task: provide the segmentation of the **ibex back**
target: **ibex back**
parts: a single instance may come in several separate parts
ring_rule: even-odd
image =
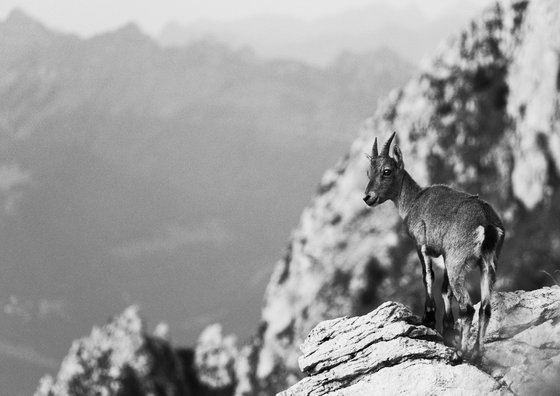
[[[389,200],[394,202],[403,220],[408,233],[415,242],[418,255],[422,264],[424,286],[426,291],[425,310],[423,321],[428,327],[435,328],[436,320],[436,307],[432,291],[434,275],[432,269],[432,258],[442,256],[444,260],[442,295],[444,303],[443,330],[444,338],[450,343],[454,336],[454,322],[452,308],[452,300],[455,296],[459,306],[459,319],[460,329],[458,345],[459,353],[468,354],[474,360],[480,359],[482,352],[482,344],[491,313],[490,296],[495,282],[497,261],[505,234],[504,228],[499,217],[490,205],[476,196],[461,192],[443,185],[435,185],[421,189],[404,168],[402,154],[398,146],[394,145],[394,158],[389,156],[389,150],[395,134],[394,132],[378,154],[377,137],[374,142],[370,159],[369,181],[365,193],[364,201],[370,206],[375,206]],[[481,273],[481,299],[478,336],[472,349],[468,348],[467,340],[472,321],[474,310],[466,285],[465,275],[475,266],[479,266]]]

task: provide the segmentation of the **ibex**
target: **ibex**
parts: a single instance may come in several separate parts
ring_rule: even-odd
[[[443,330],[444,338],[449,341],[454,335],[454,321],[452,309],[452,298],[456,298],[459,308],[459,325],[458,355],[469,355],[474,360],[481,358],[481,347],[491,313],[490,297],[495,282],[497,261],[505,235],[504,227],[499,217],[490,205],[476,196],[461,192],[444,185],[438,185],[422,188],[416,183],[404,168],[402,153],[398,146],[394,145],[394,158],[389,156],[389,150],[395,133],[393,133],[378,153],[376,137],[373,146],[370,161],[369,181],[366,188],[364,200],[367,205],[373,207],[391,199],[394,202],[409,234],[416,244],[416,249],[422,265],[424,286],[426,291],[425,310],[423,321],[428,327],[435,328],[436,320],[435,303],[432,291],[434,277],[431,258],[442,256],[444,260],[442,295],[444,303]],[[467,340],[474,312],[470,297],[466,287],[465,276],[474,265],[479,267],[481,274],[481,299],[478,336],[472,349],[468,349]]]

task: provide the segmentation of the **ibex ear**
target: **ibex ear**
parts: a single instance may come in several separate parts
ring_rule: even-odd
[[[400,149],[396,144],[394,147],[394,157],[397,163],[397,165],[399,169],[403,169],[404,167],[403,158],[402,153]]]

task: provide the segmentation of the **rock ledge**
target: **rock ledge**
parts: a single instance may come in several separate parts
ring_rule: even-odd
[[[439,394],[443,393],[464,394],[509,395],[510,391],[488,374],[469,364],[457,362],[454,358],[454,350],[444,345],[441,337],[437,332],[422,325],[420,319],[401,303],[387,302],[367,315],[350,318],[346,317],[322,322],[311,331],[301,348],[303,354],[299,360],[300,369],[309,375],[278,396],[305,395],[410,394]]]

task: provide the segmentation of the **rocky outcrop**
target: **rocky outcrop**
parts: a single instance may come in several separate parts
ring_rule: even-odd
[[[285,396],[307,395],[311,396],[330,395],[379,394],[444,394],[451,391],[460,394],[498,395],[510,393],[489,375],[469,364],[456,362],[454,350],[443,345],[441,337],[438,333],[422,325],[420,319],[412,314],[410,310],[400,303],[387,302],[369,314],[360,317],[336,319],[320,323],[309,335],[302,346],[303,354],[299,360],[300,369],[310,376],[305,378],[280,395]]]
[[[262,394],[284,389],[302,377],[297,362],[303,337],[320,321],[346,315],[362,315],[387,300],[400,301],[420,314],[423,297],[420,266],[411,242],[403,231],[396,211],[390,202],[370,210],[361,200],[366,181],[367,161],[363,153],[369,153],[375,135],[384,140],[393,130],[398,132],[398,143],[404,154],[405,167],[420,184],[445,183],[480,196],[492,203],[505,220],[507,235],[498,269],[498,290],[533,289],[552,284],[547,272],[553,274],[560,261],[560,127],[559,96],[560,2],[548,1],[500,1],[489,8],[443,46],[415,78],[380,104],[376,113],[365,125],[346,157],[324,175],[317,195],[303,213],[298,227],[293,233],[284,258],[277,265],[267,289],[262,313],[261,340],[254,376]]]
[[[436,332],[422,325],[420,319],[401,303],[387,302],[367,315],[349,318],[345,317],[322,322],[313,329],[301,347],[302,355],[299,359],[299,368],[308,375],[279,396],[380,394],[385,395],[410,394],[529,395],[541,395],[558,394],[560,387],[558,376],[560,372],[560,287],[552,287],[529,292],[497,293],[492,298],[493,316],[490,322],[485,345],[486,351],[482,369],[458,360],[453,349],[443,345],[441,336]],[[476,332],[476,321],[473,327],[473,337]]]
[[[224,394],[232,394],[236,383],[235,363],[238,353],[235,336],[222,336],[222,327],[218,324],[214,324],[206,328],[201,334],[196,345],[194,357],[194,371],[200,383],[210,389],[221,389]]]
[[[132,306],[103,327],[94,327],[90,336],[75,341],[63,362],[55,380],[48,375],[42,379],[35,396],[93,395],[106,394],[139,395],[149,394],[170,396],[190,394],[187,388],[182,361],[171,347],[168,341],[160,338],[147,336],[143,322],[136,306]]]
[[[56,378],[45,376],[41,380],[35,396],[102,395],[203,396],[231,396],[238,382],[234,364],[238,355],[235,336],[223,336],[220,325],[209,326],[201,335],[194,349],[175,348],[171,345],[165,325],[158,325],[153,335],[148,334],[144,323],[139,314],[138,306],[131,306],[103,327],[95,327],[90,335],[74,342],[62,364]]]

